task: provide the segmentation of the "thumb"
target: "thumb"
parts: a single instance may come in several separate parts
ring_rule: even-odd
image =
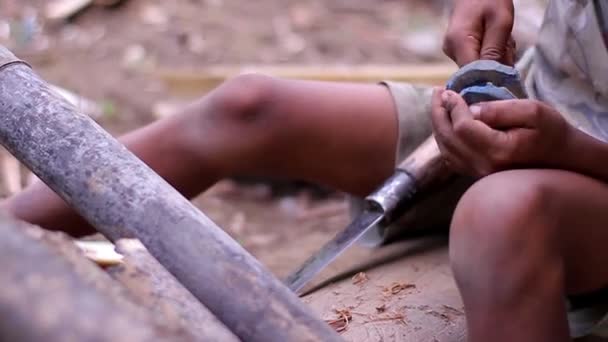
[[[485,31],[480,52],[480,59],[494,60],[499,62],[508,63],[509,53],[511,34],[513,26],[513,16],[508,13],[492,16],[485,19]]]
[[[469,107],[474,118],[495,129],[526,128],[532,128],[538,126],[539,113],[542,109],[542,105],[540,105],[534,101],[526,100],[505,100],[501,101],[496,101],[480,103]]]

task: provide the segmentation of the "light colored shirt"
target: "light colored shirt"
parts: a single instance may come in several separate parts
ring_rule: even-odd
[[[574,126],[599,139],[608,142],[608,50],[604,38],[605,24],[608,20],[608,0],[552,0],[548,6],[531,62],[523,72],[526,79],[526,86],[531,97],[536,98],[557,108]]]

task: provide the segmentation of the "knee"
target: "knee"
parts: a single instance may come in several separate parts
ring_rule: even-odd
[[[233,78],[225,82],[186,110],[181,123],[186,149],[199,160],[203,161],[206,166],[213,165],[219,173],[226,174],[237,172],[245,172],[247,168],[252,168],[264,163],[272,153],[282,142],[284,126],[287,119],[276,108],[275,104],[281,95],[279,80],[268,76],[252,74],[245,74]]]
[[[532,171],[508,171],[489,176],[474,184],[462,197],[452,218],[450,245],[450,257],[455,272],[466,268],[469,273],[472,265],[477,265],[479,269],[501,272],[507,272],[512,265],[514,270],[520,265],[532,267],[536,264],[534,258],[546,258],[557,248],[555,235],[557,228],[552,188]]]
[[[221,120],[223,123],[242,126],[257,123],[261,121],[268,115],[269,111],[267,110],[273,99],[276,80],[272,77],[255,74],[244,74],[235,77],[225,82],[213,91],[209,96],[208,100],[211,108],[206,112],[216,120]]]

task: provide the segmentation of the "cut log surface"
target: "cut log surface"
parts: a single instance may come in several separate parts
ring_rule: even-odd
[[[346,274],[355,274],[362,270],[365,275],[350,276],[322,288],[303,298],[317,314],[327,320],[339,321],[336,327],[347,341],[386,342],[396,341],[411,342],[465,342],[465,320],[462,302],[458,293],[449,267],[447,248],[444,244],[429,244],[428,240],[406,242],[391,246],[380,252],[350,253],[359,256],[357,260],[349,260],[348,268],[344,268]],[[366,270],[365,265],[378,264],[383,259],[391,259],[390,263],[381,264]],[[344,311],[353,318],[347,323],[340,321],[340,317],[344,317]]]
[[[63,234],[47,233],[38,228],[0,216],[0,268],[0,341],[191,341],[195,339],[184,330],[161,324],[160,320],[152,319],[148,313],[131,302],[124,290],[97,266],[82,256],[81,252]]]
[[[145,309],[156,313],[160,316],[166,317],[178,322],[196,336],[197,340],[206,341],[215,341],[230,342],[240,340],[232,333],[205,307],[186,289],[155,259],[151,256],[140,241],[135,239],[122,239],[116,242],[116,251],[123,255],[123,261],[120,265],[109,268],[108,272],[117,280],[124,285]]]

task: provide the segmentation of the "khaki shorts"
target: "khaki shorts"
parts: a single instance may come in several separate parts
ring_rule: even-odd
[[[452,215],[459,199],[472,184],[474,180],[461,176],[451,183],[432,193],[427,194],[417,203],[397,222],[389,227],[374,229],[362,237],[359,243],[369,247],[376,247],[412,235],[422,234],[427,235],[431,232],[447,232]],[[396,159],[397,165],[427,138],[432,134],[430,111],[432,88],[403,83],[382,82],[390,91],[397,110],[399,127],[398,132],[398,143],[396,152]],[[567,304],[570,309],[568,315],[571,333],[573,337],[579,337],[591,334],[608,337],[608,291],[602,290],[598,296],[591,294],[585,298],[586,303],[573,307],[574,299],[566,299]],[[353,217],[362,210],[363,199],[351,198],[351,213]],[[600,299],[594,301],[594,296]]]
[[[447,231],[452,214],[459,199],[466,190],[472,183],[471,179],[462,177],[433,193],[425,194],[424,198],[420,199],[399,221],[391,226],[374,229],[362,237],[360,243],[366,246],[373,247],[381,245],[403,237],[404,234],[413,235],[420,233]],[[396,159],[397,165],[432,134],[432,128],[430,114],[430,106],[433,89],[431,87],[385,81],[381,83],[388,88],[392,96],[398,116],[398,142],[396,152]],[[351,198],[351,212],[353,216],[360,212],[362,208],[363,200],[356,198]],[[399,228],[407,227],[407,231]]]

